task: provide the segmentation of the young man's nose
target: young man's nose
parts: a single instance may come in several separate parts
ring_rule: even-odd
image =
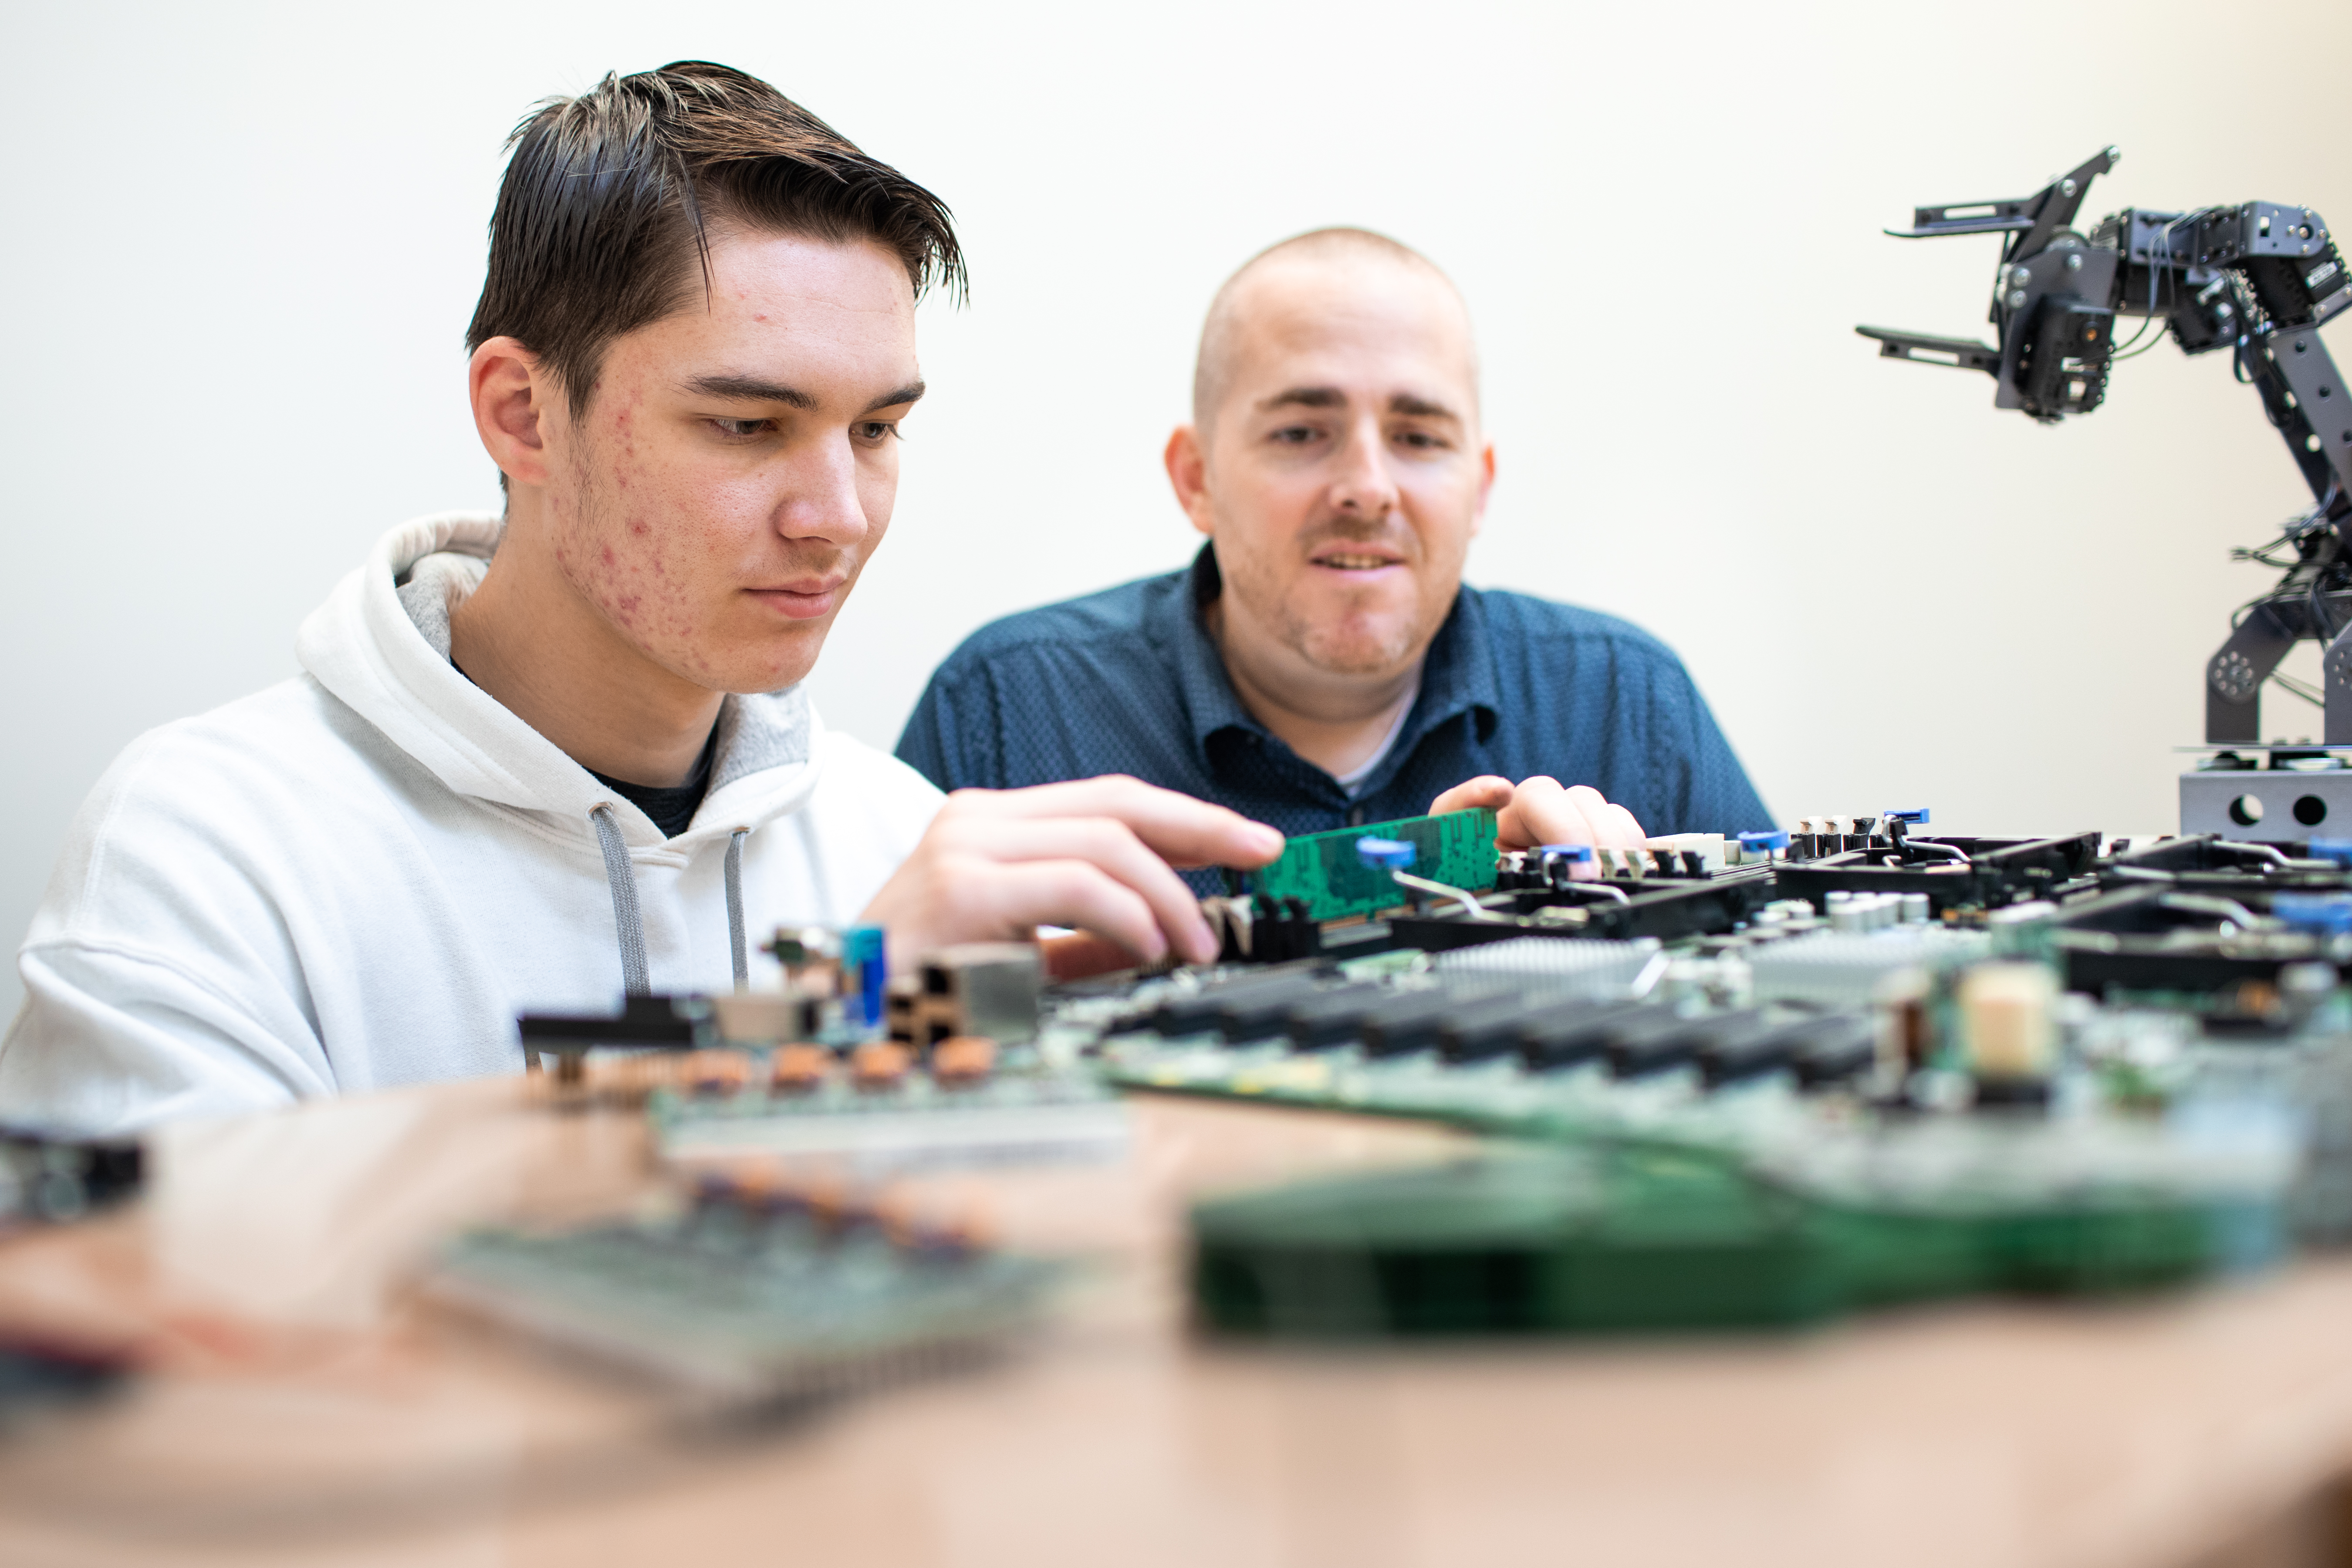
[[[786,489],[776,508],[776,528],[782,536],[796,539],[820,539],[844,548],[864,540],[870,527],[858,489],[856,456],[845,435],[838,440],[825,442],[792,468]]]

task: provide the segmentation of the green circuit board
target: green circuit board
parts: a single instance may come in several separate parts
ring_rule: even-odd
[[[1417,876],[1475,892],[1490,889],[1496,883],[1497,816],[1491,809],[1476,808],[1437,816],[1415,817],[1292,837],[1277,860],[1254,874],[1256,889],[1271,897],[1304,899],[1311,919],[1325,921],[1370,913],[1403,903],[1406,898],[1385,870],[1365,866],[1357,853],[1357,841],[1369,837],[1408,842],[1418,851],[1411,870]]]

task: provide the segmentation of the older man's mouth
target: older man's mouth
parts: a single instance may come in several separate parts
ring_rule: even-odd
[[[1351,572],[1370,572],[1403,564],[1400,557],[1388,554],[1367,552],[1340,551],[1321,552],[1312,558],[1312,564],[1335,570]]]

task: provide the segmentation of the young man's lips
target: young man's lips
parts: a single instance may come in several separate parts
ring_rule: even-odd
[[[843,583],[812,584],[795,587],[753,588],[745,590],[755,598],[793,619],[808,619],[822,616],[835,607]]]

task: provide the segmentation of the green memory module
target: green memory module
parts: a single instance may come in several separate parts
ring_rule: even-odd
[[[1491,809],[1476,808],[1441,815],[1409,818],[1292,837],[1278,859],[1254,874],[1255,889],[1275,899],[1303,899],[1313,920],[1328,921],[1395,907],[1408,899],[1385,868],[1364,865],[1357,851],[1358,841],[1369,837],[1402,841],[1415,847],[1412,874],[1469,891],[1492,889],[1496,879],[1496,815]]]

